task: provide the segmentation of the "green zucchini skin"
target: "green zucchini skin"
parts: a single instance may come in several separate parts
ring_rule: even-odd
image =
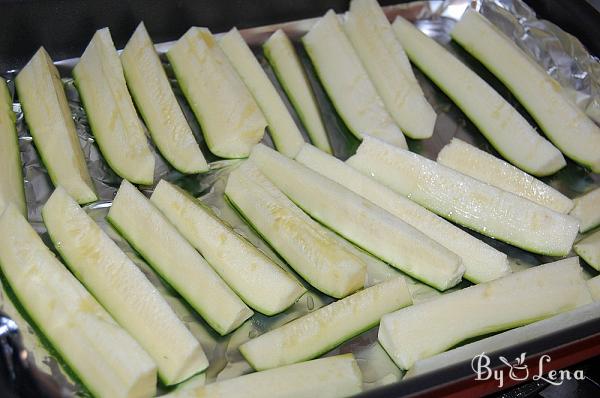
[[[202,397],[220,398],[239,397],[242,390],[244,398],[302,398],[314,396],[321,398],[342,398],[352,396],[363,391],[362,376],[356,360],[352,354],[344,354],[281,367],[253,373],[205,385],[188,388],[184,387],[164,396],[166,398],[179,398]]]
[[[307,131],[311,141],[318,148],[328,153],[332,153],[331,145],[313,92],[307,77],[292,43],[283,30],[279,29],[271,35],[269,39],[263,44],[263,51],[266,58],[273,69],[277,78]]]
[[[341,185],[325,177],[296,161],[285,157],[262,144],[258,144],[254,148],[249,158],[274,185],[314,219],[323,224],[343,237],[411,276],[440,290],[445,290],[459,283],[465,270],[460,257],[421,232],[392,214]]]
[[[366,265],[361,259],[339,244],[334,234],[313,220],[292,202],[263,175],[251,161],[246,161],[230,174],[225,191],[229,202],[289,265],[310,284],[320,291],[330,296],[338,298],[345,297],[364,286],[366,275]]]
[[[244,302],[254,309],[268,316],[278,314],[295,303],[307,290],[293,277],[225,223],[207,206],[178,187],[162,179],[155,189],[150,200],[178,230],[206,259],[213,268]]]
[[[451,32],[452,38],[490,70],[497,78],[505,84],[536,121],[546,135],[565,155],[596,173],[600,172],[600,127],[586,115],[584,111],[566,97],[560,84],[554,79],[510,39],[483,16],[471,8],[468,8]]]
[[[319,356],[338,346],[344,342],[377,325],[381,316],[412,304],[411,295],[404,277],[398,277],[370,287],[294,320],[276,329],[270,331],[241,345],[239,349],[248,362],[257,370],[263,370],[309,360]]]
[[[153,361],[131,336],[124,331],[92,296],[63,265],[43,242],[33,228],[11,203],[0,217],[0,267],[19,303],[45,337],[92,394],[99,397],[120,397],[124,398],[153,395],[156,388],[156,367]]]
[[[589,292],[577,256],[567,259],[535,267],[489,282],[465,288],[384,316],[381,321],[378,337],[380,343],[399,367],[408,370],[416,361],[444,351],[467,339],[520,326],[553,316],[590,303],[592,298]],[[457,312],[461,312],[460,323],[456,318]]]
[[[386,109],[353,47],[343,31],[338,17],[333,10],[329,10],[311,29],[302,39],[303,44],[319,78],[337,112],[352,134],[361,141],[364,134],[376,136],[392,144],[403,148],[407,148],[406,140],[400,128],[396,125]],[[346,101],[347,97],[352,97],[355,101]]]
[[[174,94],[169,81],[143,22],[141,22],[136,29],[121,54],[120,58],[128,88],[153,140],[163,157],[177,170],[185,174],[194,174],[208,171],[209,167],[200,149]]]
[[[578,221],[574,217],[554,211],[538,204],[465,175],[415,153],[394,147],[373,137],[367,137],[363,142],[354,156],[346,162],[364,174],[371,177],[422,206],[447,219],[483,234],[535,253],[553,256],[566,256],[570,251],[579,227]]]
[[[554,173],[565,166],[566,162],[560,151],[547,140],[536,132],[534,128],[499,94],[491,86],[433,39],[420,32],[412,23],[398,16],[392,26],[397,38],[413,63],[431,79],[465,114],[503,157],[519,168],[535,176],[546,176]]]
[[[173,287],[201,316],[215,331],[222,335],[226,335],[239,327],[245,321],[253,315],[253,311],[233,292],[203,258],[151,202],[129,182],[124,179],[106,218],[130,244],[167,283]]]

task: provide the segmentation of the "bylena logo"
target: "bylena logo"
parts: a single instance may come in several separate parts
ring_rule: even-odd
[[[509,368],[494,369],[490,368],[491,358],[484,352],[474,357],[471,362],[472,369],[476,375],[476,380],[497,380],[499,389],[503,387],[505,380],[524,381],[530,378],[535,381],[541,380],[553,385],[560,385],[566,380],[584,380],[585,376],[582,370],[576,370],[572,372],[569,370],[555,370],[545,371],[544,367],[552,361],[550,355],[542,355],[538,361],[537,373],[531,374],[528,366],[525,362],[526,357],[526,353],[523,353],[512,361],[508,361],[503,355],[497,358]]]

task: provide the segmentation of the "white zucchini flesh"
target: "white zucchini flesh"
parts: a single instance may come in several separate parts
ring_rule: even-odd
[[[394,145],[406,148],[407,144],[404,135],[387,111],[383,102],[378,94],[360,60],[343,30],[338,17],[332,9],[320,19],[302,39],[305,48],[326,91],[339,114],[348,128],[359,140],[366,134],[376,136]]]
[[[156,388],[156,368],[151,358],[132,337],[125,332],[57,259],[13,204],[9,204],[0,218],[0,267],[3,274],[19,302],[38,328],[91,393],[98,397],[144,397],[154,395]]]
[[[150,200],[200,253],[231,288],[252,308],[266,315],[274,315],[283,311],[292,305],[306,290],[296,279],[272,261],[263,253],[222,221],[207,207],[198,200],[165,180],[161,180],[155,189]]]
[[[268,180],[251,161],[247,161],[229,174],[225,194],[234,206],[258,232],[293,269],[309,283],[321,292],[336,298],[344,297],[363,287],[366,279],[366,264],[344,247],[338,244],[332,233],[316,222],[303,212]]]
[[[305,141],[299,129],[279,94],[267,76],[265,72],[237,29],[235,27],[219,39],[219,44],[233,66],[260,107],[267,121],[269,130],[277,150],[289,157],[293,158]]]
[[[422,90],[415,77],[404,50],[396,38],[389,22],[376,0],[352,0],[343,26],[345,31],[391,116],[406,135],[415,139],[424,139],[432,136],[437,115],[426,99]]]
[[[600,276],[595,276],[597,277],[592,278],[587,281],[587,286],[593,299],[596,301],[600,301]]]
[[[564,158],[558,149],[536,132],[534,128],[499,94],[491,86],[439,44],[421,32],[409,22],[399,16],[392,25],[398,39],[409,57],[469,118],[502,156],[514,165],[535,176],[551,175],[566,165]]]
[[[467,9],[461,20],[456,24],[451,34],[454,39],[472,55],[480,61],[506,85],[536,121],[550,140],[568,157],[590,168],[596,173],[600,172],[600,128],[578,107],[564,94],[560,84],[549,75],[514,43],[481,15],[473,10]]]
[[[307,143],[295,158],[298,162],[347,188],[404,221],[456,254],[461,257],[465,270],[464,277],[474,283],[486,282],[502,276],[510,272],[506,255],[488,245],[442,218],[399,194],[382,184],[354,169],[340,160],[321,151]]]
[[[208,29],[192,27],[168,50],[167,55],[183,92],[201,126],[204,137],[211,152],[218,156],[226,158],[242,158],[247,157],[253,145],[262,139],[267,124],[261,110]]]
[[[578,221],[574,217],[556,212],[543,206],[460,173],[417,154],[387,144],[374,138],[368,138],[363,141],[356,154],[346,162],[353,167],[377,180],[392,189],[445,218],[483,234],[503,241],[531,252],[554,256],[565,256],[570,251],[579,227]]]
[[[265,370],[312,359],[334,348],[349,339],[377,325],[382,316],[412,304],[410,293],[404,278],[399,277],[373,286],[307,314],[251,340],[241,345],[239,349],[246,360],[257,370]]]
[[[167,385],[176,384],[208,368],[208,360],[200,344],[186,327],[152,284],[129,258],[65,191],[62,187],[57,187],[42,209],[43,219],[51,239],[67,266],[77,278],[131,336],[136,339],[157,364],[160,379]]]
[[[573,248],[575,252],[588,264],[600,272],[600,230],[595,232],[576,243]]]
[[[134,183],[149,185],[153,182],[155,159],[149,147],[147,139],[131,98],[128,92],[122,66],[107,27],[96,32],[73,71],[73,75],[93,133],[102,154],[112,169],[120,176]]]
[[[220,334],[224,335],[234,330],[254,313],[242,301],[223,281],[200,254],[181,236],[177,230],[149,200],[129,182],[123,180],[107,216],[108,220],[124,237],[173,288],[195,309],[210,326]]]
[[[573,208],[574,204],[572,200],[552,187],[506,162],[459,139],[454,138],[438,153],[437,162],[461,173],[520,196],[561,213],[567,213]]]
[[[137,28],[122,52],[120,57],[128,87],[153,140],[161,153],[174,168],[183,173],[189,174],[200,173],[208,171],[208,165],[178,103],[162,65],[151,40],[142,21]]]
[[[410,368],[416,361],[444,351],[467,339],[520,326],[564,312],[589,303],[593,301],[588,290],[577,257],[565,261],[560,261],[535,267],[486,283],[469,287],[392,313],[383,317],[380,324],[378,339],[384,348],[399,367],[405,369]]]
[[[312,143],[322,150],[331,153],[332,151],[324,124],[319,111],[315,97],[305,72],[301,64],[297,54],[290,40],[283,30],[279,29],[269,37],[269,38],[263,45],[264,54],[272,67],[278,79],[306,129]]]
[[[64,90],[59,73],[46,51],[42,46],[16,77],[15,83],[19,98],[29,130],[33,138],[36,147],[52,181],[55,186],[62,186],[79,203],[83,204],[98,200],[90,177]]]
[[[16,128],[16,116],[12,109],[12,100],[10,96],[6,82],[0,77],[0,215],[11,202],[25,216],[27,213],[24,190],[24,184],[22,168]]]
[[[217,382],[196,388],[176,390],[164,398],[190,398],[199,397],[222,398],[237,397],[241,395],[245,398],[302,398],[316,396],[323,398],[342,398],[354,395],[362,392],[362,376],[356,360],[352,354],[345,354],[301,363],[249,374]]]
[[[252,151],[250,157],[264,175],[296,204],[314,218],[358,246],[378,257],[409,275],[439,290],[445,290],[459,283],[464,272],[464,267],[459,257],[424,234],[398,218],[348,189],[301,164],[285,157],[260,143]]]
[[[600,188],[597,188],[581,196],[574,199],[574,207],[569,214],[577,218],[580,222],[580,232],[585,232],[590,230],[599,225],[600,225]]]

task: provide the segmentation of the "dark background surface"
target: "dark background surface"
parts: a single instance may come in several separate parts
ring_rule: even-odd
[[[22,67],[40,45],[44,45],[54,60],[80,56],[96,29],[109,26],[117,48],[122,48],[138,23],[143,20],[154,41],[159,42],[177,39],[191,26],[206,26],[216,33],[235,27],[242,28],[319,16],[332,7],[339,13],[348,9],[348,0],[314,0],[310,1],[288,0],[0,0],[0,71]],[[584,0],[526,0],[542,18],[551,20],[580,39],[593,54],[600,55],[600,24],[597,12],[591,4]],[[381,5],[394,4],[399,0],[379,0]]]

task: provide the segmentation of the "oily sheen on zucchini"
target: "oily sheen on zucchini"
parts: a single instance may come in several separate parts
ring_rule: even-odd
[[[235,27],[219,39],[220,46],[263,112],[268,124],[268,128],[277,150],[289,157],[293,158],[305,142],[300,131],[280,96],[238,30]]]
[[[563,256],[568,254],[576,237],[579,224],[574,217],[556,212],[543,206],[460,173],[417,154],[387,144],[374,138],[368,138],[363,141],[356,154],[347,161],[353,167],[443,217],[483,234],[506,242],[531,252],[554,256]]]
[[[321,18],[302,39],[304,46],[327,93],[339,114],[348,128],[359,140],[366,134],[376,136],[392,144],[403,148],[407,147],[406,140],[400,128],[396,125],[386,109],[382,100],[378,94],[360,60],[343,30],[338,17],[332,9]]]
[[[600,272],[600,229],[576,243],[573,248],[575,252],[588,264]]]
[[[312,143],[323,151],[330,153],[332,152],[331,146],[317,104],[315,97],[307,77],[292,43],[283,30],[279,29],[271,35],[263,45],[264,54],[272,67],[280,83],[290,100],[303,124],[306,129]]]
[[[459,290],[387,315],[382,318],[378,337],[379,341],[399,368],[408,369],[418,360],[425,358],[446,350],[467,339],[523,325],[558,314],[589,303],[593,300],[586,286],[577,257],[552,263],[538,266],[493,281]]]
[[[170,83],[143,23],[140,23],[121,54],[121,61],[128,87],[153,140],[161,153],[174,168],[183,173],[190,174],[208,171],[208,165],[201,151],[172,90]]]
[[[110,398],[135,398],[155,395],[156,387],[156,368],[152,360],[139,344],[120,327],[44,244],[33,228],[11,203],[0,217],[0,266],[2,273],[18,300],[29,316],[71,369],[94,396]]]
[[[306,215],[264,176],[251,161],[247,161],[230,173],[225,190],[225,195],[240,213],[293,269],[315,288],[328,295],[338,298],[344,297],[363,287],[366,279],[366,268],[365,263],[343,246],[339,245],[332,233]]]
[[[240,346],[240,352],[255,370],[263,370],[308,360],[316,357],[332,349],[347,340],[369,329],[378,324],[381,317],[386,314],[412,304],[410,293],[403,277],[399,277],[373,286],[307,314],[245,343]]]
[[[205,258],[208,262],[230,287],[252,308],[267,315],[274,315],[283,311],[292,305],[306,290],[296,279],[272,261],[263,253],[222,221],[206,206],[179,188],[162,179],[155,189],[150,200],[178,230]]]
[[[208,324],[220,334],[224,335],[235,329],[254,314],[223,281],[198,252],[181,236],[177,230],[151,202],[129,182],[123,180],[107,216],[108,220],[124,237],[173,288],[199,313]]]
[[[432,136],[436,118],[436,113],[427,101],[421,88],[415,77],[407,57],[402,47],[395,37],[389,22],[376,0],[352,0],[348,11],[345,16],[344,29],[384,103],[387,110],[397,124],[407,136],[416,139],[424,139]]]
[[[62,187],[57,187],[42,209],[43,219],[53,243],[71,271],[115,319],[132,337],[136,339],[157,365],[160,378],[167,385],[176,384],[207,368],[208,361],[201,346],[156,289],[141,271],[129,258],[65,191]]]
[[[7,85],[4,79],[0,78],[0,215],[11,202],[25,216],[27,213],[24,190],[24,184],[22,168],[16,128],[15,124],[16,120],[16,116],[12,109],[12,100],[9,93]]]
[[[440,290],[444,290],[458,284],[465,270],[461,260],[457,255],[398,218],[348,189],[293,160],[287,158],[260,143],[253,149],[250,157],[265,176],[295,203],[314,218],[365,250],[380,258],[409,275]]]
[[[58,71],[43,46],[19,73],[15,79],[15,83],[19,98],[29,130],[33,138],[37,150],[41,157],[51,179],[55,186],[61,186],[79,203],[89,203],[98,199],[90,177],[67,100]]]
[[[241,393],[244,398],[304,398],[308,397],[331,398],[343,398],[355,395],[362,391],[362,375],[353,354],[345,354],[301,363],[249,374],[208,384],[194,388],[181,388],[163,397],[168,398],[195,398],[199,397],[222,398],[239,397]]]
[[[399,41],[411,60],[463,111],[502,156],[517,167],[535,176],[546,176],[554,173],[566,165],[565,161],[560,151],[544,138],[499,94],[491,86],[439,44],[421,32],[409,22],[399,16],[392,25]]]
[[[73,71],[73,76],[87,115],[92,131],[104,158],[113,170],[120,176],[134,183],[149,185],[153,182],[155,159],[149,148],[146,136],[127,88],[122,66],[107,27],[96,32]]]
[[[240,158],[247,157],[253,145],[262,139],[267,124],[261,110],[208,29],[192,27],[168,50],[167,55],[178,81],[187,100],[202,128],[203,135],[210,150],[215,155],[226,158]]]
[[[569,214],[577,218],[580,222],[580,232],[586,232],[600,225],[600,187],[592,190],[574,199],[574,207]]]
[[[600,173],[600,128],[576,105],[564,95],[562,87],[513,42],[476,11],[469,8],[451,32],[452,38],[482,63],[504,83],[528,111],[551,141],[568,157],[590,168],[595,173]]]
[[[469,176],[520,196],[561,213],[568,213],[574,206],[573,201],[557,190],[506,162],[457,138],[453,138],[451,142],[438,153],[437,162]]]
[[[328,178],[342,185],[411,225],[437,242],[461,257],[465,270],[464,277],[474,283],[486,282],[502,276],[510,272],[506,255],[495,249],[449,222],[371,178],[354,169],[340,160],[321,151],[307,143],[296,157],[297,161]]]

